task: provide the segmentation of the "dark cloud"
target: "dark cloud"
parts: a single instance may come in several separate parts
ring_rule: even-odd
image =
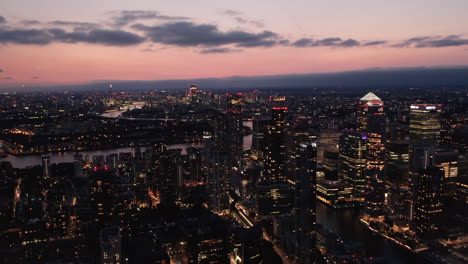
[[[34,76],[33,75],[32,79],[40,79],[40,77]]]
[[[40,25],[41,23],[40,21],[36,20],[23,20],[21,21],[20,22],[20,23],[27,26],[36,25]]]
[[[465,38],[461,35],[451,35],[447,36],[426,36],[411,38],[399,43],[392,45],[392,47],[402,48],[405,47],[426,48],[427,47],[444,47],[459,46],[468,45],[468,38]]]
[[[64,27],[73,27],[75,31],[76,30],[79,31],[88,30],[97,29],[101,27],[100,25],[96,23],[82,22],[71,21],[67,21],[55,20],[57,21],[52,21],[48,23],[50,25]]]
[[[7,22],[5,18],[2,16],[0,16],[0,24],[6,23]]]
[[[124,10],[122,11],[117,11],[111,12],[115,15],[112,18],[114,26],[124,26],[134,22],[138,20],[149,20],[153,19],[162,20],[186,20],[190,18],[182,16],[172,16],[162,15],[158,12],[154,11],[136,10]]]
[[[0,73],[3,72],[3,69],[0,69]]]
[[[94,30],[87,32],[67,32],[62,29],[50,29],[49,31],[53,36],[54,40],[61,42],[70,43],[76,43],[80,42],[87,43],[100,44],[112,46],[126,46],[138,44],[144,42],[145,38],[135,34],[129,32],[118,30]]]
[[[316,40],[309,38],[303,38],[296,41],[292,43],[293,46],[298,47],[318,47],[322,46],[343,47],[350,47],[361,46],[361,44],[359,41],[352,39],[343,40],[340,38],[335,37],[331,38],[327,38],[318,40]]]
[[[265,31],[258,33],[254,33],[238,30],[223,32],[219,30],[217,26],[208,24],[196,24],[189,22],[175,22],[152,27],[143,25],[141,24],[133,25],[133,28],[145,32],[146,36],[154,42],[172,45],[183,46],[218,46],[232,44],[242,47],[272,46],[278,43],[279,36],[275,33],[270,31]]]
[[[361,46],[361,43],[359,41],[352,39],[348,39],[346,40],[345,40],[341,42],[337,45],[335,46],[346,47],[350,47]]]
[[[372,46],[383,45],[387,43],[387,41],[369,41],[371,42],[366,42],[362,45],[365,46]]]
[[[305,47],[312,46],[313,42],[314,42],[313,39],[305,38],[303,38],[298,40],[291,44],[294,46],[299,47]]]
[[[215,54],[222,53],[229,53],[242,51],[238,49],[222,48],[212,48],[210,49],[204,49],[200,50],[200,53],[203,54],[212,54],[217,53]]]
[[[53,41],[53,37],[46,30],[32,29],[15,29],[11,30],[5,29],[0,29],[0,43],[28,44],[43,45],[51,43]]]
[[[0,29],[0,43],[28,44],[43,45],[49,44],[53,42],[76,43],[82,42],[83,43],[99,44],[113,46],[125,46],[138,44],[144,42],[145,38],[129,32],[118,30],[102,30],[78,31],[68,32],[60,28],[55,28],[51,29],[46,29],[10,30]]]
[[[9,77],[4,77],[0,78],[0,80],[12,80],[15,78]]]

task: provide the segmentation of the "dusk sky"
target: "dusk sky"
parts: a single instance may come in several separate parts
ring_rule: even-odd
[[[231,1],[209,0],[192,1],[120,0],[85,0],[75,1],[53,0],[0,0],[0,87],[15,87],[20,85],[76,83],[100,80],[144,80],[183,79],[241,75],[245,76],[344,71],[378,67],[396,67],[468,65],[468,0],[329,0],[325,1],[305,0],[282,1],[278,0],[261,1],[243,0]]]

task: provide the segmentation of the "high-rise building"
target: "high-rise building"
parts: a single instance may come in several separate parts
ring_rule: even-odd
[[[172,150],[166,150],[161,152],[157,158],[155,162],[156,179],[158,183],[157,185],[159,193],[160,205],[164,207],[174,207],[177,197],[178,183],[179,175],[181,174],[180,149],[174,149]]]
[[[339,167],[339,177],[353,187],[354,196],[356,201],[361,202],[365,202],[366,184],[365,171],[367,151],[367,135],[357,131],[349,130],[345,130],[340,138]]]
[[[358,130],[363,131],[375,130],[379,130],[382,124],[379,124],[380,118],[373,118],[375,117],[379,117],[383,115],[384,111],[384,104],[382,100],[372,92],[369,92],[363,97],[359,100],[357,114]]]
[[[242,93],[237,93],[233,94],[227,94],[227,105],[225,125],[226,127],[226,131],[224,139],[225,141],[227,153],[231,162],[231,166],[238,166],[241,160],[243,151],[243,129],[242,104],[243,106],[242,97]]]
[[[257,155],[263,154],[263,153],[265,146],[265,135],[267,126],[270,124],[271,120],[267,118],[257,117],[259,116],[254,116],[252,122],[253,122],[252,135],[252,149],[256,151]]]
[[[118,264],[122,263],[121,243],[121,239],[120,228],[117,226],[114,226],[105,228],[100,231],[100,236],[101,258],[101,264]]]
[[[296,161],[295,163],[296,169],[293,181],[294,191],[295,196],[294,200],[295,230],[296,237],[294,239],[296,243],[294,253],[300,263],[311,263],[312,261],[314,250],[314,241],[315,243],[313,228],[316,222],[316,211],[315,207],[316,197],[316,164],[317,146],[315,142],[309,143],[300,143],[295,152]]]
[[[265,136],[266,141],[265,154],[265,171],[263,180],[271,182],[283,182],[287,180],[286,173],[287,169],[286,168],[288,156],[287,155],[287,122],[288,108],[285,104],[285,97],[275,97],[273,100],[273,106],[271,110],[272,116],[271,124],[267,128],[267,132]]]
[[[367,138],[366,142],[367,148],[365,172],[366,184],[366,188],[364,217],[370,217],[370,219],[379,219],[383,216],[383,212],[385,188],[383,180],[383,171],[385,163],[386,153],[385,139],[386,131],[386,121],[384,113],[384,102],[372,92],[370,92],[359,100],[357,116],[359,131],[366,134]]]
[[[416,145],[436,145],[439,143],[441,126],[439,118],[440,114],[442,110],[442,105],[438,104],[412,104],[410,107],[410,128],[409,128],[411,144]]]
[[[294,207],[295,212],[298,217],[300,229],[305,229],[308,231],[312,231],[311,224],[315,223],[316,219],[315,212],[315,196],[317,180],[316,179],[316,160],[317,146],[315,142],[303,143],[299,144],[295,156],[295,166],[296,170],[292,183],[294,187],[295,198]]]
[[[230,167],[228,166],[227,157],[225,153],[220,149],[215,139],[207,140],[205,149],[206,157],[206,165],[207,173],[210,195],[210,207],[213,211],[220,212],[229,208],[229,198],[230,176]]]
[[[111,225],[116,222],[117,222],[116,218],[118,214],[116,212],[116,198],[116,178],[113,172],[107,169],[107,167],[99,167],[95,166],[90,173],[90,178],[91,182],[90,191],[91,205],[95,212],[94,220],[96,225],[100,228]]]
[[[359,131],[363,132],[367,134],[367,146],[366,169],[370,170],[375,168],[383,171],[385,158],[385,142],[384,138],[386,130],[386,123],[384,113],[384,102],[372,92],[370,92],[360,99],[358,106],[357,118]]]
[[[437,236],[440,225],[440,219],[442,211],[442,202],[441,197],[443,178],[444,172],[442,168],[434,167],[430,167],[420,171],[417,179],[418,183],[417,184],[418,188],[415,190],[414,211],[414,216],[412,220],[412,227],[414,231],[418,233],[421,237],[430,239]]]
[[[385,206],[385,195],[386,191],[383,178],[384,171],[377,168],[371,169],[365,169],[366,176],[367,186],[366,190],[364,208],[363,213],[363,218],[366,220],[379,221],[384,219],[385,214],[384,210]]]

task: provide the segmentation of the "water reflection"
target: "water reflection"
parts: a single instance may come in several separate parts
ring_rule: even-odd
[[[422,263],[420,258],[413,253],[370,231],[359,221],[359,211],[356,209],[349,209],[335,210],[326,206],[321,203],[317,203],[317,222],[321,224],[344,239],[346,241],[356,241],[362,243],[366,248],[369,255],[376,257],[385,257],[387,263]]]

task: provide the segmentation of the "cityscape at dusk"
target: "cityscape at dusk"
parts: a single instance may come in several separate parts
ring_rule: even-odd
[[[0,7],[0,263],[31,263],[124,264],[139,263],[216,264],[287,264],[468,263],[468,31],[468,0],[324,1],[215,1],[93,0],[67,1],[2,0]]]

